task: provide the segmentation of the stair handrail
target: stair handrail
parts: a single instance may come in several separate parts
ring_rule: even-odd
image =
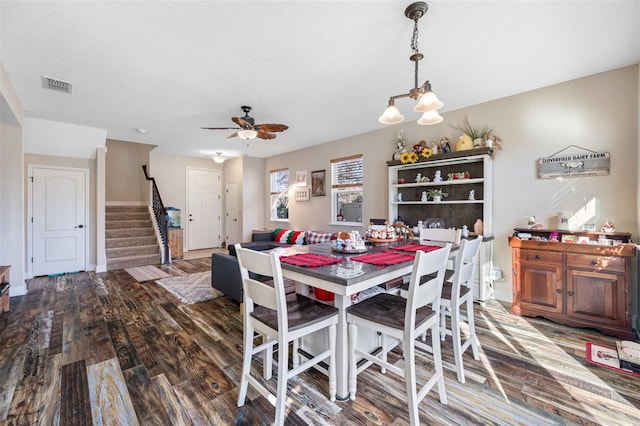
[[[143,163],[142,168],[144,172],[146,180],[151,181],[152,185],[152,206],[154,214],[159,230],[164,248],[164,257],[165,263],[170,262],[170,253],[168,241],[168,225],[166,217],[166,211],[163,203],[156,183],[155,178],[149,176],[147,169],[147,165]]]

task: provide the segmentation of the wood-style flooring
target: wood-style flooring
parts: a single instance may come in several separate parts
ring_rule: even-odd
[[[234,425],[269,425],[275,416],[273,407],[249,387],[249,401],[241,408],[236,407],[237,387],[241,364],[242,321],[238,303],[226,297],[186,306],[153,281],[138,282],[122,269],[98,274],[92,272],[35,278],[28,283],[28,295],[11,299],[11,312],[0,316],[0,424],[13,425]],[[434,391],[420,404],[422,424],[466,424],[533,425],[566,424],[640,425],[640,378],[587,363],[584,358],[586,341],[613,346],[617,340],[594,331],[569,328],[544,320],[512,316],[505,305],[493,301],[485,307],[476,306],[476,324],[481,347],[481,359],[475,362],[469,352],[464,355],[467,382],[460,385],[455,376],[450,337],[443,344],[448,405],[441,405]],[[356,401],[329,403],[326,377],[315,371],[306,372],[289,383],[287,425],[404,425],[408,422],[404,383],[390,372],[383,376],[375,366],[358,376],[358,393]],[[158,266],[171,274],[195,273],[210,270],[209,257]],[[431,369],[431,357],[418,356],[419,369]],[[392,355],[399,361],[399,352]]]

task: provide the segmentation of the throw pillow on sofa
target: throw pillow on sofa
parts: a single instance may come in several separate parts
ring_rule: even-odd
[[[306,236],[307,244],[317,244],[331,241],[333,237],[333,233],[330,233],[318,231],[308,231]]]
[[[278,228],[273,231],[273,240],[278,243],[296,245],[303,245],[305,240],[305,231],[296,231]]]

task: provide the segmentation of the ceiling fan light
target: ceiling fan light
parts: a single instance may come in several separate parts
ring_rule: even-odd
[[[225,160],[224,156],[223,158],[221,152],[216,152],[216,155],[212,155],[211,157],[215,163],[222,164]]]
[[[402,116],[396,106],[391,102],[385,110],[383,114],[379,118],[379,122],[383,124],[393,124],[398,123],[404,120],[404,116]]]
[[[414,108],[414,112],[420,112],[435,111],[441,108],[443,104],[437,97],[435,93],[431,91],[427,91],[420,96],[417,103]]]
[[[245,129],[237,132],[238,136],[243,139],[248,140],[255,138],[257,135],[257,131],[249,129]]]
[[[432,111],[428,111],[423,113],[423,114],[419,120],[417,120],[417,124],[422,125],[432,125],[440,123],[443,121],[443,117],[439,115],[438,111],[433,110]]]

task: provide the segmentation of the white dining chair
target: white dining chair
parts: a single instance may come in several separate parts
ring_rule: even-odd
[[[329,394],[330,401],[335,401],[336,391],[336,369],[335,365],[336,343],[336,328],[338,321],[338,309],[299,294],[286,296],[279,257],[275,252],[265,253],[244,248],[235,245],[244,291],[244,350],[242,371],[237,404],[239,408],[244,405],[249,383],[275,407],[275,425],[283,425],[285,416],[287,385],[288,380],[320,362],[328,360]],[[323,352],[306,361],[300,363],[300,357],[296,350],[299,340],[306,335],[325,329],[328,331],[329,348]],[[259,380],[251,374],[251,365],[254,355],[264,351],[263,371],[266,379],[270,378],[270,366],[266,365],[272,359],[271,354],[276,343],[278,348],[278,375],[275,395]],[[256,332],[264,336],[262,345],[254,346],[254,336]],[[289,345],[293,341],[293,368],[289,370]],[[257,277],[272,277],[268,282],[260,281]]]
[[[457,376],[459,382],[464,383],[465,379],[462,355],[471,345],[474,359],[479,361],[478,341],[475,330],[473,303],[473,274],[478,257],[483,237],[479,235],[476,239],[462,241],[456,257],[452,281],[444,283],[442,292],[440,330],[441,341],[445,341],[446,335],[451,335]],[[466,321],[468,326],[469,334],[464,343],[462,342],[461,323]],[[447,328],[446,316],[450,317],[451,329]],[[461,308],[464,304],[467,313],[462,313]]]
[[[382,374],[389,370],[405,379],[410,421],[411,425],[420,425],[418,404],[436,384],[441,404],[447,404],[439,338],[439,316],[440,296],[444,280],[445,268],[452,245],[447,243],[443,248],[428,252],[416,251],[410,282],[408,299],[387,293],[382,293],[347,308],[347,320],[349,327],[349,393],[352,400],[356,399],[357,375],[373,364],[380,365]],[[416,369],[416,348],[432,353],[434,366],[434,371],[430,378],[418,388]],[[372,352],[357,347],[359,328],[366,328],[381,334],[380,347]],[[387,352],[402,343],[403,367],[387,362]],[[431,347],[415,339],[422,334],[431,329]],[[365,362],[358,366],[358,357],[364,358]]]
[[[428,242],[450,242],[454,244],[460,244],[461,240],[462,231],[459,229],[429,228],[420,228],[419,233],[419,237],[420,243],[424,244],[428,244]]]

